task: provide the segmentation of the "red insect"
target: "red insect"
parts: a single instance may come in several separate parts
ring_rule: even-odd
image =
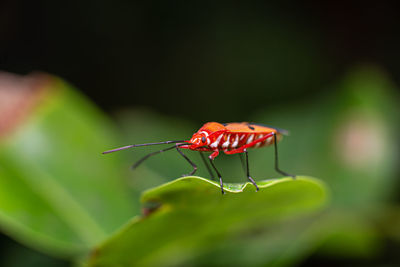
[[[103,152],[103,154],[109,153],[129,148],[152,145],[176,143],[171,147],[148,154],[133,165],[134,169],[149,157],[168,150],[175,149],[190,163],[193,168],[192,172],[187,175],[192,175],[197,171],[197,166],[182,152],[181,148],[199,151],[204,162],[212,178],[215,178],[204,157],[203,152],[212,152],[209,156],[209,160],[214,170],[217,174],[219,178],[222,193],[224,194],[222,176],[215,166],[213,160],[218,156],[221,150],[227,155],[236,154],[240,154],[244,153],[246,158],[246,173],[248,178],[258,191],[258,187],[256,183],[250,175],[249,171],[248,156],[247,148],[255,148],[267,146],[274,144],[275,152],[275,167],[276,171],[286,176],[290,176],[295,178],[295,176],[282,171],[278,166],[278,157],[277,142],[288,132],[281,129],[269,127],[265,125],[245,122],[239,123],[224,123],[210,122],[205,124],[194,134],[190,140],[176,141],[170,141],[132,145],[126,146]]]

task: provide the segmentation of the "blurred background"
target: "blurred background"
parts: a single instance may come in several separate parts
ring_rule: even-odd
[[[399,96],[400,70],[399,4],[384,2],[331,2],[309,1],[298,3],[287,1],[272,2],[258,1],[211,2],[119,1],[71,1],[67,2],[3,0],[0,4],[0,109],[0,138],[3,150],[0,156],[0,177],[4,177],[4,193],[21,186],[9,184],[19,175],[29,177],[29,173],[19,174],[16,170],[30,166],[52,174],[42,182],[45,188],[53,176],[93,213],[101,219],[105,211],[96,211],[95,196],[102,191],[109,210],[122,205],[121,213],[108,221],[103,236],[94,231],[85,244],[90,247],[139,212],[139,195],[141,191],[178,177],[190,167],[172,152],[153,159],[133,173],[129,169],[130,164],[154,148],[123,152],[105,158],[97,157],[90,163],[91,154],[124,144],[186,139],[206,122],[253,121],[287,129],[292,133],[280,143],[280,160],[282,169],[298,174],[314,176],[326,182],[332,193],[332,200],[317,228],[308,229],[307,248],[290,258],[285,265],[316,266],[398,266],[400,244],[400,169],[398,164]],[[51,246],[33,240],[40,227],[36,219],[50,211],[41,213],[31,207],[39,217],[32,218],[13,213],[5,196],[1,214],[0,262],[2,266],[70,266],[71,261],[65,248],[75,251],[82,248],[55,243]],[[253,175],[258,180],[280,176],[273,171],[272,149],[262,149],[250,153]],[[244,178],[238,158],[221,156],[217,161],[227,182],[243,182]],[[29,147],[29,140],[54,129],[57,134],[47,134],[38,146]],[[99,183],[97,192],[90,185],[102,175],[106,184],[113,183],[114,192]],[[75,226],[73,232],[79,232],[79,221],[61,214],[60,222],[66,220]],[[28,96],[30,104],[16,120],[12,119]],[[41,188],[24,180],[28,192],[39,192]],[[26,219],[34,221],[27,229],[14,222]],[[187,154],[202,166],[197,153]],[[66,241],[64,232],[59,239],[73,244],[75,236]],[[252,263],[256,265],[268,264],[268,258]],[[203,166],[198,175],[209,177]],[[70,164],[77,164],[78,171],[69,170]],[[38,151],[44,152],[33,161],[28,158],[37,156]],[[79,208],[72,199],[71,207]],[[44,225],[52,225],[49,218]]]

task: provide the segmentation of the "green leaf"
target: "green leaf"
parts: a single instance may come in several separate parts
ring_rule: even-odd
[[[397,137],[399,131],[398,120],[399,114],[398,101],[399,97],[394,86],[390,81],[385,73],[378,68],[367,66],[361,66],[350,71],[341,82],[335,84],[329,94],[320,96],[315,100],[307,103],[299,102],[291,104],[291,110],[286,106],[273,108],[260,113],[255,120],[262,122],[267,122],[277,127],[288,128],[291,134],[279,143],[279,158],[282,168],[288,167],[291,172],[297,174],[305,174],[323,178],[329,185],[332,191],[332,204],[338,208],[355,209],[359,212],[366,212],[371,211],[371,206],[386,201],[393,192],[396,176],[398,152],[395,148],[400,144]],[[255,177],[261,170],[256,167],[261,165],[267,160],[260,153],[266,154],[260,150],[255,150],[252,162],[252,173]],[[353,191],[357,187],[357,194]]]
[[[354,68],[339,82],[331,86],[333,90],[308,101],[297,101],[288,105],[276,106],[259,113],[255,121],[265,122],[290,130],[291,135],[283,139],[279,144],[279,153],[280,167],[296,174],[305,174],[323,178],[331,190],[332,195],[331,208],[324,216],[318,219],[320,223],[325,225],[324,231],[309,230],[310,240],[315,240],[314,244],[305,244],[313,247],[324,244],[320,251],[324,253],[329,249],[332,254],[337,253],[347,256],[366,257],[377,253],[382,245],[382,230],[374,225],[373,219],[395,192],[397,177],[396,172],[398,168],[398,141],[399,96],[394,85],[382,70],[373,66],[359,66]],[[269,155],[259,149],[252,152],[252,173],[256,178],[260,173],[269,174],[269,170],[259,169],[266,160],[264,155]],[[349,219],[347,214],[351,214],[355,218]],[[319,224],[309,226],[318,229]],[[393,228],[398,227],[392,220]],[[271,152],[269,160],[273,160]]]
[[[35,83],[44,86],[36,90],[44,93],[34,108],[27,111],[23,120],[19,120],[17,126],[0,139],[0,224],[3,232],[24,244],[57,256],[69,256],[83,253],[91,247],[105,239],[131,217],[138,213],[138,205],[134,200],[134,195],[130,196],[121,171],[123,169],[117,157],[107,158],[100,154],[109,145],[115,145],[118,140],[105,116],[86,99],[61,80],[47,75],[33,76],[29,79],[34,79]],[[25,78],[17,77],[21,84],[25,84]],[[10,118],[17,121],[17,116]],[[21,88],[11,88],[11,90],[18,90]],[[32,88],[26,88],[35,92]]]
[[[399,98],[394,85],[383,71],[373,66],[359,66],[350,70],[344,78],[330,87],[334,89],[304,101],[294,101],[273,106],[269,105],[264,109],[253,115],[249,115],[251,121],[263,123],[289,130],[291,134],[278,143],[280,168],[290,173],[310,175],[323,178],[332,192],[331,210],[303,227],[307,233],[296,239],[297,246],[295,253],[286,253],[287,261],[293,261],[292,254],[298,259],[304,258],[323,244],[321,251],[325,248],[339,247],[355,257],[363,257],[377,253],[382,241],[380,230],[371,219],[380,208],[394,192],[398,157],[398,119],[399,111],[397,102]],[[119,116],[119,123],[125,132],[127,142],[156,141],[171,139],[186,139],[202,125],[193,126],[186,121],[169,118],[164,115],[136,109]],[[183,173],[191,168],[177,153],[171,152],[150,159],[130,175],[137,177],[134,182],[142,188],[148,188],[164,181],[169,177]],[[274,158],[273,147],[249,150],[252,177],[277,177],[273,166]],[[221,154],[215,162],[224,177],[224,181],[239,182],[244,180],[239,159],[235,156]],[[243,254],[246,247],[258,247],[264,238],[260,238],[259,242],[253,238],[245,239],[241,247],[229,243],[233,248],[229,258],[237,259],[231,255]],[[199,176],[210,177],[196,152],[184,151],[199,167]],[[129,151],[133,161],[152,151],[152,148]],[[282,248],[287,248],[294,241],[283,239],[279,239]],[[300,223],[296,222],[291,228],[299,227]],[[217,251],[211,258],[222,255]],[[398,225],[390,221],[394,230]],[[287,232],[280,232],[280,236],[287,236]],[[224,243],[222,251],[226,251],[226,247],[228,243]],[[248,262],[252,261],[255,257],[248,257]],[[347,214],[354,216],[350,221]],[[331,247],[327,242],[333,242]],[[277,249],[277,242],[273,247]]]
[[[313,178],[299,177],[295,180],[288,178],[258,182],[261,191],[257,192],[251,183],[239,184],[225,184],[226,195],[222,195],[218,183],[199,177],[183,177],[147,191],[142,196],[145,215],[136,218],[119,232],[93,252],[89,261],[88,266],[167,266],[175,264],[182,264],[211,250],[221,244],[241,239],[243,235],[252,230],[268,229],[273,232],[275,227],[283,223],[316,211],[320,209],[326,201],[327,195],[325,187],[320,181]],[[276,237],[269,239],[267,235],[261,247],[271,245]]]

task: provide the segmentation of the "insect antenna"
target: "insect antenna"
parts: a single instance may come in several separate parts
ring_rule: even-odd
[[[141,164],[147,159],[150,157],[166,151],[177,148],[178,147],[186,145],[191,145],[188,143],[185,143],[181,144],[177,144],[171,147],[166,148],[161,150],[150,153],[145,156],[132,165],[132,169],[134,169],[138,167]],[[178,151],[179,153],[179,150]]]
[[[133,145],[129,145],[121,147],[106,151],[102,152],[102,154],[106,154],[123,150],[136,147],[146,146],[155,145],[164,144],[177,143],[181,143],[186,142],[185,140],[182,140],[178,141],[168,141],[153,143],[137,144]],[[184,144],[190,145],[190,143],[186,143]]]

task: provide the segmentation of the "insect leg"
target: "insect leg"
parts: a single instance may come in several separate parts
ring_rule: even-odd
[[[241,163],[243,169],[246,173],[246,169],[245,162],[243,156],[243,154],[242,153],[238,153]]]
[[[246,162],[246,171],[248,179],[250,180],[252,184],[256,187],[256,191],[259,191],[259,189],[256,183],[252,178],[250,175],[249,170],[248,155],[247,149],[245,149],[244,152],[245,152]]]
[[[204,162],[205,165],[213,181],[214,179],[215,181],[215,179],[214,175],[209,166],[205,158],[203,153],[200,151],[199,152],[201,157],[203,162]]]
[[[222,194],[226,194],[225,193],[223,189],[223,183],[221,175],[215,166],[213,162],[213,159],[209,158],[211,164],[218,176],[220,181],[220,186]]]
[[[277,144],[276,135],[277,134],[273,133],[274,138],[274,142],[275,158],[275,169],[277,172],[282,174],[286,176],[291,176],[294,180],[296,176],[285,172],[279,169],[278,164],[278,151]]]
[[[187,175],[182,175],[185,176],[189,176],[193,175],[196,171],[197,170],[197,166],[183,153],[179,147],[179,145],[175,145],[176,149],[180,154],[180,156],[181,154],[183,158],[184,157],[193,168],[192,172]]]

